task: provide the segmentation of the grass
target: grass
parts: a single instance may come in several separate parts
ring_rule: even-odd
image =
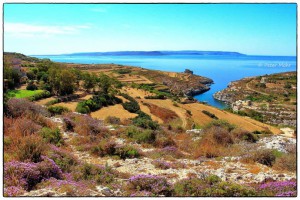
[[[25,98],[33,96],[36,94],[41,93],[44,91],[42,90],[33,90],[35,91],[27,90],[10,90],[9,92],[8,90],[8,95],[16,98]]]

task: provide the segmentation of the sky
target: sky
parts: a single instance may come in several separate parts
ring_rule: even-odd
[[[58,54],[80,52],[102,52],[109,51],[142,50],[146,51],[157,50],[192,50],[215,51],[232,51],[252,55],[269,55],[296,56],[296,4],[4,4],[4,51],[22,53],[28,55]]]

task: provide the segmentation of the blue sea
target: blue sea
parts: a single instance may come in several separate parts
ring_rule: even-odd
[[[283,72],[296,71],[296,57],[290,56],[238,56],[220,55],[216,56],[212,55],[178,55],[156,56],[88,56],[84,55],[79,56],[65,55],[48,55],[42,56],[34,56],[40,58],[50,58],[52,61],[74,63],[91,64],[99,64],[110,63],[142,67],[148,69],[178,72],[182,72],[186,69],[192,70],[195,74],[211,78],[215,82],[211,86],[210,90],[202,94],[195,96],[196,99],[200,101],[205,101],[211,105],[222,109],[227,107],[224,103],[214,99],[213,94],[218,91],[225,89],[230,82],[246,77],[262,75]]]

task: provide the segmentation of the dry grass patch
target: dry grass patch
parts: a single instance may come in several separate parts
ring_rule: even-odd
[[[139,103],[138,101],[141,111],[142,111],[147,114],[150,115],[153,121],[156,121],[161,124],[163,123],[163,120],[157,116],[151,113],[150,109],[148,108],[150,107],[148,107],[139,101]]]
[[[145,103],[145,105],[149,108],[151,113],[156,116],[163,120],[164,123],[167,123],[177,118],[178,118],[178,116],[174,111],[164,108],[158,106],[150,103]]]
[[[203,109],[215,115],[220,119],[222,119],[226,120],[230,123],[234,124],[248,131],[252,132],[256,130],[262,131],[268,129],[272,132],[276,134],[280,134],[281,132],[278,128],[268,125],[262,123],[253,119],[236,115],[210,106],[198,103],[194,103],[190,104],[180,104],[181,107],[191,111],[192,113],[192,118],[195,122],[197,124],[203,126],[209,122],[213,120],[213,119],[202,113]]]
[[[62,106],[68,108],[70,111],[75,112],[78,102],[76,101],[72,101],[70,102],[63,102],[55,104],[53,105],[56,106]]]
[[[221,168],[222,166],[219,162],[213,161],[207,161],[203,163],[205,165],[209,167],[210,168],[214,169],[215,170]]]
[[[48,97],[50,98],[47,98],[36,101],[34,102],[40,105],[44,105],[50,101],[52,101],[56,99],[57,98],[52,97]]]
[[[112,116],[120,118],[122,120],[123,120],[136,117],[137,115],[138,114],[127,112],[129,111],[125,110],[121,104],[117,104],[115,105],[101,108],[101,109],[94,112],[91,112],[91,116],[94,118],[101,119],[103,120],[109,116]]]

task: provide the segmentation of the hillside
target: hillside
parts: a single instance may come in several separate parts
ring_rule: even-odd
[[[297,102],[296,98],[297,88],[297,76],[296,72],[286,72],[284,73],[274,74],[249,78],[246,78],[230,83],[225,90],[215,93],[214,97],[231,105],[233,111],[242,115],[247,115],[268,124],[284,126],[296,127],[296,110]]]
[[[20,54],[5,53],[4,58],[4,187],[4,196],[153,196],[157,197],[170,196],[263,196],[296,196],[296,142],[295,135],[282,135],[281,129],[255,120],[197,102],[191,96],[195,90],[204,89],[213,82],[209,78],[193,75],[190,70],[180,73],[158,71],[128,66],[110,64],[96,65],[66,64],[33,58]]]

